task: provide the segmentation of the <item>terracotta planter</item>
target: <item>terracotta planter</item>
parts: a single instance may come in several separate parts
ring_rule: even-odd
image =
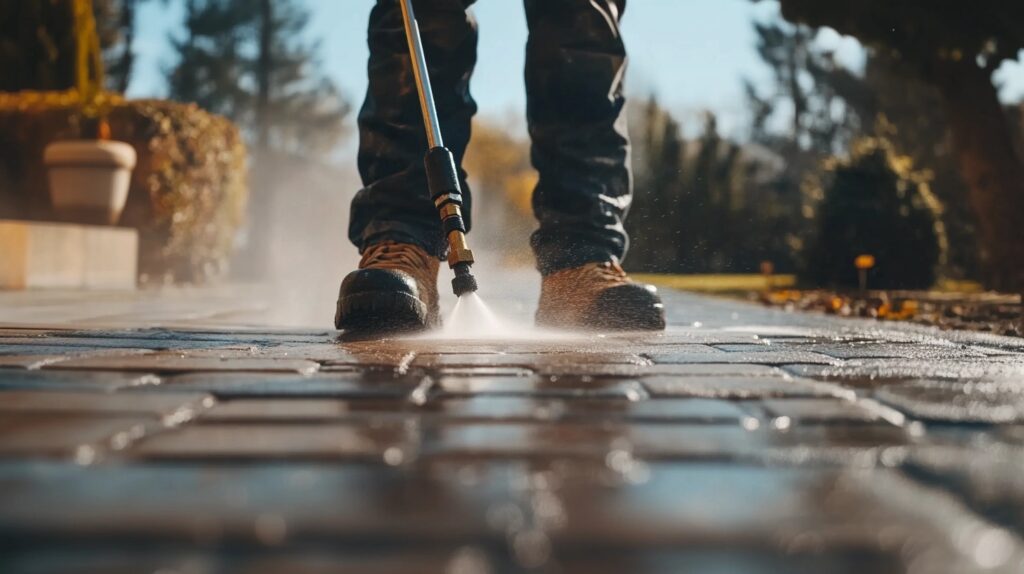
[[[48,169],[51,201],[58,218],[67,221],[92,224],[115,224],[119,218],[127,199],[132,170],[136,163],[136,154],[132,146],[122,142],[99,140],[70,140],[50,143],[44,150],[44,162]]]

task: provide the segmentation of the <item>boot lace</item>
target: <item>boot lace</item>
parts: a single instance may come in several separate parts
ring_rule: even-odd
[[[425,268],[427,264],[424,254],[411,245],[399,243],[386,242],[370,246],[364,254],[360,266],[364,268],[372,266],[380,268],[415,269]]]
[[[629,279],[627,274],[618,262],[606,262],[595,264],[586,268],[586,273],[592,277],[593,279],[602,283],[628,283]]]

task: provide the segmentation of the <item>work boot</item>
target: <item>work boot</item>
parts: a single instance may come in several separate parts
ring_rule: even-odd
[[[421,330],[437,326],[439,322],[437,280],[439,261],[417,245],[390,241],[367,246],[359,265],[359,269],[348,274],[341,284],[334,326],[351,332],[380,333]]]
[[[536,317],[537,325],[567,329],[608,330],[664,330],[665,324],[664,307],[654,286],[633,282],[617,262],[587,263],[580,267],[559,271],[543,277],[540,302]]]

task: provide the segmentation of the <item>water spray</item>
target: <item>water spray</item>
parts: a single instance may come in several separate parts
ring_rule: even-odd
[[[453,154],[444,145],[430,84],[428,68],[411,0],[401,0],[401,9],[413,67],[413,71],[426,131],[428,147],[424,162],[429,193],[440,215],[443,230],[449,245],[448,263],[455,275],[452,281],[453,291],[458,296],[477,291],[478,285],[471,272],[474,256],[467,243],[465,222],[462,215],[463,198]]]

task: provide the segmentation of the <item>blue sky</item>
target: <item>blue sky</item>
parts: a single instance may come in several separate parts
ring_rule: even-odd
[[[631,0],[623,17],[623,32],[630,55],[629,93],[637,95],[655,92],[691,129],[697,125],[695,119],[705,110],[715,111],[726,134],[742,138],[746,118],[742,78],[765,81],[769,74],[756,55],[751,19],[769,19],[778,15],[775,2],[754,3],[747,0]],[[521,117],[526,104],[522,81],[526,27],[521,0],[479,0],[474,8],[480,27],[479,61],[471,87],[484,115],[511,118]],[[326,73],[333,78],[354,105],[359,103],[366,86],[365,67],[367,55],[365,25],[374,0],[304,0],[313,13],[310,34],[322,41],[320,57]],[[165,93],[163,69],[174,62],[167,35],[180,27],[182,16],[180,2],[150,2],[142,4],[139,17],[137,74],[128,93],[133,96],[159,96]],[[1003,99],[1016,101],[1024,98],[1024,65],[1016,63],[1004,66],[996,79],[1004,84]],[[826,32],[820,40],[837,50],[842,60],[854,68],[862,63],[861,49],[855,40]]]

